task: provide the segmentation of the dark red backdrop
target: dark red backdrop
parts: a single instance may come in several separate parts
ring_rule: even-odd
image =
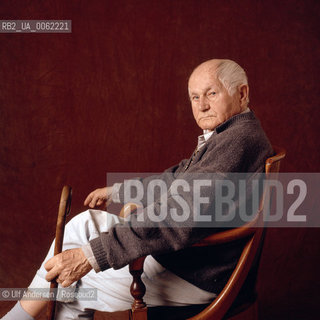
[[[233,59],[246,68],[249,77],[251,93],[251,107],[259,117],[272,143],[286,147],[288,152],[282,171],[319,172],[319,82],[320,78],[319,1],[223,1],[195,0],[61,1],[32,1],[2,0],[0,6],[0,19],[72,19],[72,34],[0,34],[0,93],[1,141],[0,157],[1,173],[1,248],[0,287],[26,287],[44,255],[53,236],[59,193],[63,184],[72,184],[74,193],[72,210],[74,214],[83,209],[82,202],[87,193],[96,187],[105,185],[106,172],[129,171],[160,171],[192,153],[199,130],[194,124],[188,101],[186,88],[188,75],[197,64],[212,57]],[[281,229],[269,231],[262,260],[259,287],[261,319],[311,319],[319,301],[319,229]],[[0,308],[4,311],[13,304],[2,302]]]

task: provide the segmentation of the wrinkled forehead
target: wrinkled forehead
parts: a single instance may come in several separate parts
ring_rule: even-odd
[[[213,86],[217,87],[221,87],[221,83],[217,77],[216,72],[216,66],[200,66],[194,70],[189,79],[188,85],[188,89],[189,93],[192,91],[204,90],[206,88]]]

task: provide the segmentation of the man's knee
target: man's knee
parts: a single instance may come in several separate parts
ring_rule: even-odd
[[[119,218],[116,216],[105,211],[90,209],[80,213],[71,219],[66,225],[65,234],[67,238],[79,238],[86,243],[90,240],[99,236],[101,232],[106,232],[115,224],[119,222]]]

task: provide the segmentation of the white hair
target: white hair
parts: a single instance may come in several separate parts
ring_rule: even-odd
[[[235,62],[231,60],[225,59],[221,60],[220,59],[216,70],[216,75],[219,80],[224,86],[228,91],[229,95],[232,96],[240,85],[248,85],[248,79],[246,73],[242,67]],[[247,97],[247,101],[245,102],[249,103],[249,97]]]

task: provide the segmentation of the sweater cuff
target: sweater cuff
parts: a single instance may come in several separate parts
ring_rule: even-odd
[[[107,258],[107,255],[102,244],[100,236],[90,241],[90,245],[96,261],[101,271],[111,268]]]
[[[87,244],[81,247],[81,248],[87,259],[92,267],[95,271],[96,272],[100,272],[101,270],[96,260],[92,250],[90,244]]]

